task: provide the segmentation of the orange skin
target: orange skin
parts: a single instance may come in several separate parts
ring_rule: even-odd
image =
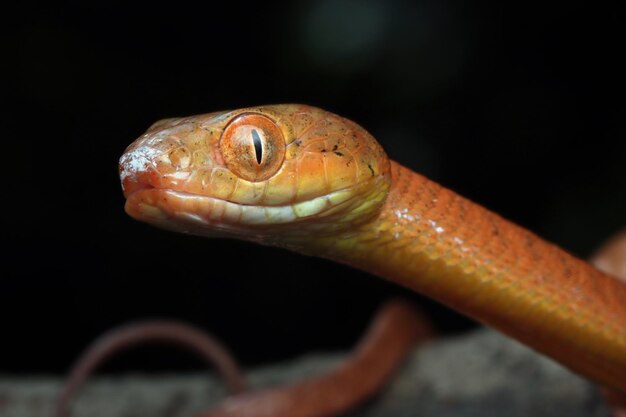
[[[216,406],[200,413],[195,417],[325,417],[339,415],[355,407],[380,390],[401,365],[416,343],[426,340],[431,336],[431,328],[412,306],[401,300],[391,300],[380,308],[368,330],[351,354],[340,364],[327,372],[287,385],[244,393],[246,386],[245,378],[234,360],[215,338],[189,325],[173,321],[158,320],[135,323],[112,329],[100,337],[88,347],[72,367],[58,400],[55,417],[67,417],[71,415],[71,402],[87,379],[108,358],[130,347],[152,342],[175,344],[193,350],[208,362],[213,363],[228,385],[231,396]]]
[[[402,364],[414,345],[430,337],[431,331],[426,323],[408,303],[397,300],[393,300],[385,304],[378,312],[367,332],[352,353],[336,368],[324,374],[283,386],[260,390],[231,396],[212,409],[199,413],[195,417],[320,417],[341,415],[362,403],[381,389],[390,378],[395,370]]]
[[[282,247],[342,262],[378,275],[429,296],[495,328],[549,356],[578,373],[615,391],[626,392],[626,285],[546,241],[387,158],[379,144],[360,126],[323,110],[301,105],[265,106],[159,122],[127,149],[119,162],[128,213],[135,218],[167,229],[200,235],[238,238]],[[255,150],[250,128],[234,140],[227,136],[240,134],[228,125],[240,115],[251,115],[250,124],[261,114],[273,122],[273,127],[257,127],[271,145],[264,148],[262,157],[272,161],[282,158],[281,165],[254,164]],[[284,142],[284,155],[268,153]],[[235,152],[230,146],[243,146]]]
[[[187,324],[166,320],[155,320],[133,323],[118,327],[102,335],[90,345],[74,364],[60,393],[54,417],[67,417],[71,415],[70,406],[72,401],[89,376],[108,358],[122,350],[149,342],[178,345],[194,351],[207,362],[213,364],[226,382],[231,393],[238,394],[246,390],[245,379],[235,360],[231,357],[228,351],[213,337]]]

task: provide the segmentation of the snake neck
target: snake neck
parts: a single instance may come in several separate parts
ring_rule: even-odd
[[[392,162],[391,169],[392,184],[388,196],[377,217],[354,232],[321,243],[317,254],[348,264],[383,277],[435,299],[469,316],[498,329],[553,358],[585,376],[609,387],[626,391],[626,288],[621,283],[533,234],[420,175]]]

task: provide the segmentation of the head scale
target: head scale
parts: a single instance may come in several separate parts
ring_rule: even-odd
[[[125,208],[132,217],[164,228],[201,235],[235,237],[278,244],[284,239],[320,235],[330,235],[349,230],[355,224],[369,220],[382,205],[389,187],[389,162],[382,149],[372,136],[355,123],[323,110],[303,105],[272,105],[159,121],[128,147],[120,160],[120,177],[127,202]]]

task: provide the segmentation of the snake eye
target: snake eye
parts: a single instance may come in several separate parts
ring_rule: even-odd
[[[258,114],[248,114],[240,114],[227,125],[220,139],[220,150],[227,166],[233,173],[246,180],[253,182],[262,181],[269,178],[275,174],[282,164],[285,153],[285,141],[281,129],[268,117]]]

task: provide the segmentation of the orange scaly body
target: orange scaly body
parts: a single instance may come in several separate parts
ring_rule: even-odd
[[[126,198],[126,211],[135,218],[165,228],[199,235],[233,237],[282,247],[346,263],[426,294],[523,342],[606,387],[626,392],[626,285],[520,227],[389,160],[373,137],[357,124],[319,109],[301,105],[264,106],[159,122],[127,149],[119,164]]]
[[[626,290],[620,282],[522,228],[397,164],[392,162],[392,186],[380,214],[370,223],[363,225],[353,237],[324,242],[324,255],[366,270],[436,299],[507,334],[552,357],[572,369],[606,386],[626,391]]]

